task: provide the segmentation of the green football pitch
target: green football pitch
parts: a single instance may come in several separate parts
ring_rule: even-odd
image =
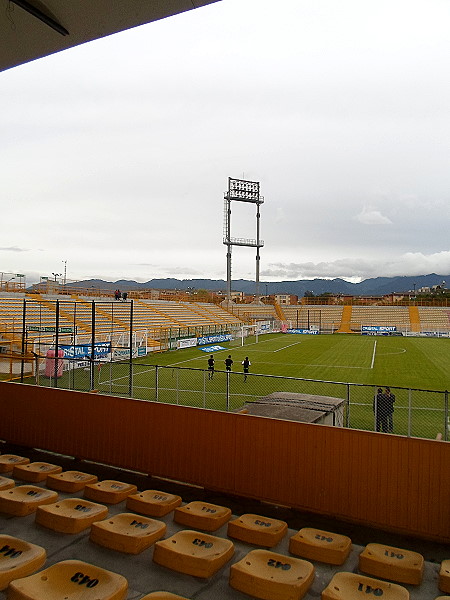
[[[346,334],[324,335],[270,334],[259,336],[257,344],[254,338],[248,338],[244,346],[220,344],[224,349],[213,353],[217,370],[225,370],[224,360],[230,353],[234,362],[232,371],[242,371],[242,362],[247,355],[251,363],[250,373],[323,380],[443,391],[450,388],[450,338],[387,337],[383,336],[363,336]],[[148,356],[137,362],[165,366],[174,366],[206,369],[209,355],[197,347],[192,349],[179,350]]]

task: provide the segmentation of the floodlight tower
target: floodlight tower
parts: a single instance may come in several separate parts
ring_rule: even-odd
[[[264,201],[264,197],[260,196],[260,186],[259,182],[236,179],[228,177],[228,190],[224,195],[224,219],[223,244],[227,246],[227,289],[226,302],[231,303],[231,264],[232,246],[238,246],[255,247],[256,251],[255,302],[258,303],[260,298],[259,287],[260,257],[260,248],[264,246],[264,241],[260,239],[260,206]],[[256,208],[256,239],[231,238],[231,201],[245,202],[255,204]]]

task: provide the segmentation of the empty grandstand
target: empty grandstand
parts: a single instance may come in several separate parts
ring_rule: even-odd
[[[241,324],[241,320],[220,306],[206,303],[192,303],[175,301],[137,300],[126,302],[115,302],[108,298],[98,298],[94,301],[89,297],[76,296],[69,300],[66,296],[52,296],[37,294],[15,294],[0,295],[0,345],[3,355],[3,371],[15,373],[24,367],[21,359],[25,359],[26,373],[34,370],[34,356],[44,357],[48,351],[56,346],[66,348],[83,347],[108,342],[113,349],[129,348],[130,344],[143,350],[144,355],[153,350],[166,350],[180,338],[222,333]],[[124,356],[119,350],[116,356]]]

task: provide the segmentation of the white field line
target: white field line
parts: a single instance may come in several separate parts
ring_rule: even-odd
[[[384,356],[391,355],[395,355],[405,353],[408,351],[404,348],[400,348],[400,350],[399,351],[391,352],[381,352],[381,355]]]
[[[374,346],[373,351],[371,364],[370,369],[372,369],[374,368],[374,364],[376,352],[377,341],[375,339],[374,343]]]
[[[295,345],[297,345],[303,342],[300,341],[295,343],[294,343],[283,347],[273,351],[275,353]]]
[[[108,384],[117,382],[123,379],[129,379],[129,373],[125,374],[127,375],[121,376],[117,376],[110,379],[107,379],[103,381],[102,382],[99,377],[98,382],[99,385],[104,384]],[[140,375],[146,373],[148,373],[155,370],[155,367],[152,366],[148,369],[142,370],[138,372],[134,372],[133,375]]]

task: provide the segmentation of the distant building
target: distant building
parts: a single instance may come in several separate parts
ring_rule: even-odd
[[[275,293],[274,298],[277,303],[281,305],[294,305],[298,304],[298,297],[297,295],[287,294],[276,294]]]
[[[231,291],[231,299],[235,301],[236,300],[240,302],[244,300],[244,293],[241,291]]]

